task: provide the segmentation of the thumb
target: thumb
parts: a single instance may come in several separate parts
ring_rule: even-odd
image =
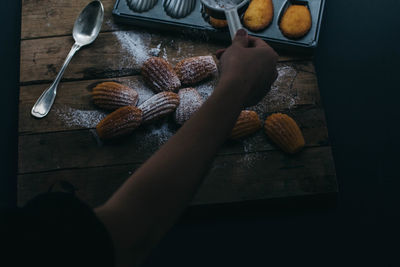
[[[246,30],[242,29],[239,29],[236,33],[235,37],[232,42],[232,44],[236,44],[242,47],[248,47],[249,42],[248,38],[248,34],[247,34]]]

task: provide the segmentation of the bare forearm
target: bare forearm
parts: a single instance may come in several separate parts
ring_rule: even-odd
[[[172,225],[193,196],[206,173],[211,162],[218,149],[229,134],[241,110],[241,99],[236,95],[218,93],[227,89],[232,86],[241,86],[228,81],[220,81],[218,91],[210,97],[193,117],[154,155],[129,178],[104,206],[96,210],[101,214],[105,210],[111,210],[118,216],[123,216],[123,221],[126,226],[124,230],[124,235],[131,235],[131,239],[140,242],[145,241],[156,242]]]

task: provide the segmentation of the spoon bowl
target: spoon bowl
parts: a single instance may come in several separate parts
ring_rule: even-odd
[[[50,110],[54,102],[56,95],[58,85],[66,68],[74,55],[81,47],[92,43],[97,38],[102,26],[104,14],[104,7],[100,1],[96,0],[88,4],[82,11],[74,23],[73,36],[75,42],[70,51],[61,69],[51,86],[43,92],[36,102],[31,111],[31,115],[37,118],[42,118],[46,116]]]
[[[74,24],[73,33],[73,37],[76,42],[82,46],[87,45],[93,42],[97,37],[100,31],[102,25],[104,14],[104,9],[102,3],[99,1],[93,1],[86,6],[82,11],[77,19]]]

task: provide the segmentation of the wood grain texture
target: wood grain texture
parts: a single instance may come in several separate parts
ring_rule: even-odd
[[[85,130],[54,132],[39,134],[20,135],[19,140],[19,173],[25,173],[38,172],[70,168],[76,168],[95,167],[119,164],[142,163],[150,156],[171,136],[176,132],[178,126],[171,121],[162,125],[162,123],[147,126],[143,126],[135,131],[132,135],[117,141],[110,143],[99,144],[96,139],[94,130]],[[302,130],[308,146],[328,145],[328,137],[324,117],[324,113],[322,109],[305,107],[292,110],[288,112],[298,123]],[[232,154],[271,150],[277,149],[268,139],[261,129],[260,131],[250,137],[237,141],[227,142],[225,146],[220,150],[219,154]],[[168,131],[156,131],[163,127],[168,127]]]
[[[192,201],[191,205],[214,204],[274,198],[337,192],[334,166],[330,147],[309,148],[294,156],[288,157],[279,151],[270,151],[245,154],[220,156],[215,159],[211,168],[200,189]],[[52,184],[58,181],[68,181],[77,191],[77,195],[92,206],[95,207],[105,202],[118,187],[138,168],[139,164],[129,164],[124,165],[55,171],[42,173],[19,175],[18,192],[18,203],[22,205],[41,192],[46,192]]]
[[[73,25],[77,17],[81,11],[91,0],[22,0],[21,27],[21,39],[35,38],[42,37],[62,35],[71,35]],[[111,12],[114,6],[115,0],[102,0],[105,13],[102,31],[108,31],[113,29],[112,16]]]

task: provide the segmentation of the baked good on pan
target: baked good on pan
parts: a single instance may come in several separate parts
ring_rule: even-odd
[[[182,85],[172,66],[165,60],[161,58],[157,57],[152,57],[146,61],[143,65],[141,69],[141,73],[143,77],[145,82],[156,92],[167,91],[176,91]]]
[[[175,67],[175,71],[178,77],[183,85],[192,85],[201,81],[213,75],[217,72],[217,66],[212,56],[198,56],[184,59],[177,63]]]
[[[160,92],[147,100],[141,104],[138,108],[142,110],[142,123],[143,123],[155,120],[173,112],[179,104],[179,98],[178,94],[171,92]]]
[[[129,134],[135,130],[141,123],[142,119],[142,111],[134,106],[126,106],[118,109],[113,112],[107,116],[101,121],[100,121],[96,127],[96,130],[99,137],[104,140],[112,139]]]
[[[227,20],[221,19],[217,19],[213,17],[210,16],[209,21],[211,25],[215,28],[224,28],[228,26]]]
[[[296,39],[300,38],[306,35],[309,31],[312,25],[312,21],[311,14],[307,6],[303,5],[290,5],[287,9],[281,19],[279,26],[282,32],[285,36],[289,38]]]
[[[230,138],[233,139],[238,139],[242,137],[246,136],[255,132],[261,128],[261,122],[256,112],[247,110],[242,110],[233,129]]]
[[[199,94],[194,88],[186,88],[179,90],[178,94],[180,99],[180,103],[176,109],[174,118],[176,123],[182,125],[200,108],[203,103],[202,97]]]
[[[244,26],[252,31],[259,31],[264,29],[272,22],[274,13],[274,8],[272,0],[252,0],[244,15],[243,22]]]
[[[138,93],[134,90],[129,87],[116,82],[102,82],[93,88],[92,94],[92,98],[95,105],[99,106],[101,108],[109,110],[114,110],[121,107],[130,105],[131,106],[135,106],[138,101]]]
[[[282,150],[290,154],[293,154],[299,151],[304,147],[305,143],[304,138],[300,129],[296,123],[292,118],[285,114],[276,113],[269,116],[266,120],[264,125],[266,133],[272,141],[278,145]]]

